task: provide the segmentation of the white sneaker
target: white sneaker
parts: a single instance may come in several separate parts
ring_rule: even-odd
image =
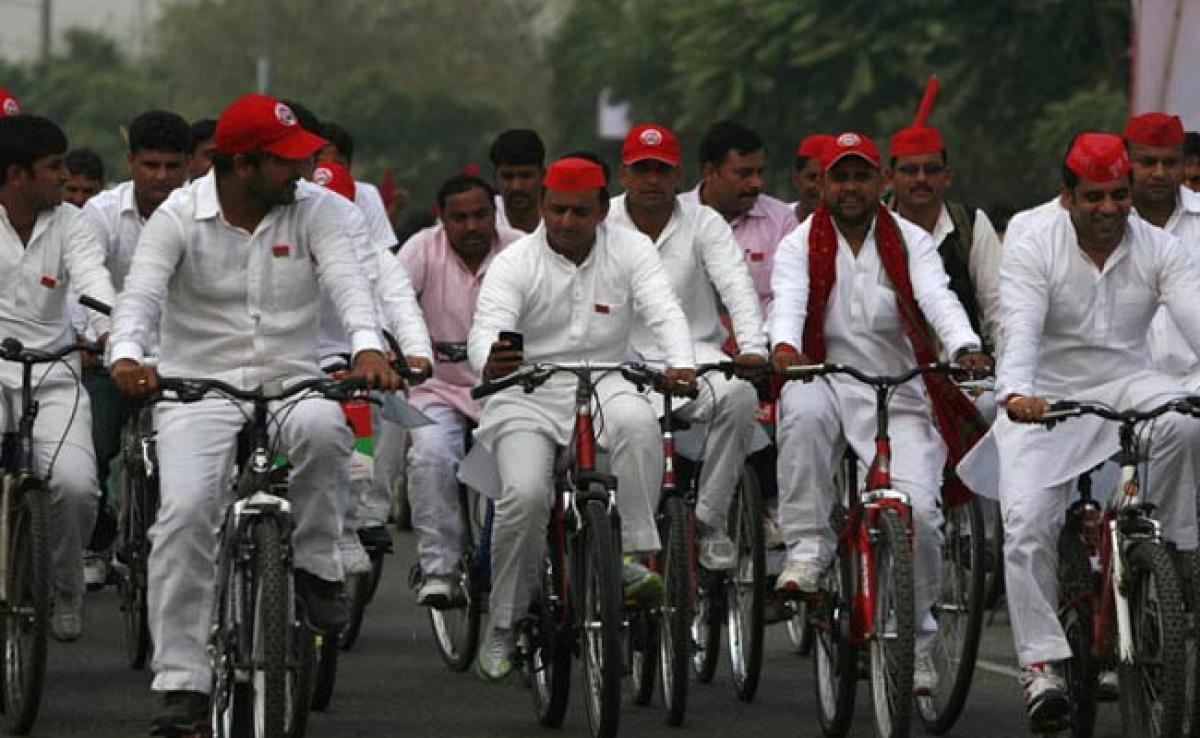
[[[821,570],[811,563],[798,560],[789,560],[777,579],[775,587],[776,591],[784,592],[790,594],[816,594],[820,589]]]
[[[1095,694],[1097,701],[1104,702],[1113,702],[1119,700],[1119,678],[1116,669],[1103,669],[1100,672],[1096,687]]]
[[[480,645],[475,664],[475,670],[478,676],[486,682],[494,683],[504,680],[513,670],[513,657],[515,653],[517,632],[515,628],[495,628],[489,624],[486,637]]]
[[[697,543],[697,556],[699,565],[709,571],[724,571],[734,569],[737,564],[737,553],[735,545],[723,528],[717,527],[712,527],[696,519]]]
[[[83,616],[82,609],[82,601],[72,602],[56,598],[54,602],[50,623],[52,635],[60,642],[69,642],[77,640],[81,637]]]
[[[361,543],[357,534],[352,531],[342,533],[338,542],[339,554],[346,575],[369,573],[372,569],[370,558]]]
[[[103,588],[107,582],[109,571],[108,558],[106,553],[98,551],[85,550],[83,561],[84,584],[89,591],[95,591]]]
[[[1063,677],[1056,672],[1051,663],[1036,663],[1024,668],[1019,678],[1023,688],[1028,718],[1033,732],[1042,733],[1065,729],[1070,708],[1066,683]]]
[[[938,681],[938,676],[935,664],[930,656],[919,654],[915,656],[914,663],[913,692],[915,696],[930,696],[934,694]]]
[[[418,606],[430,607],[437,609],[447,609],[465,604],[465,601],[457,575],[427,575],[418,590],[417,601]]]

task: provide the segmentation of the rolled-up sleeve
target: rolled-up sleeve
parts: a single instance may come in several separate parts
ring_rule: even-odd
[[[767,321],[767,332],[772,346],[785,343],[802,350],[803,331],[806,318],[809,287],[807,238],[808,228],[802,227],[794,230],[782,240],[776,253],[771,279],[773,297]]]

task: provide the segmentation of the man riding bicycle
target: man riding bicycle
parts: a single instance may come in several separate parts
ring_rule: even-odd
[[[878,150],[871,140],[857,133],[843,133],[822,150],[823,205],[780,244],[772,280],[774,299],[768,326],[776,369],[825,361],[851,365],[869,373],[896,374],[936,359],[935,337],[968,370],[987,372],[991,364],[954,293],[929,233],[884,209],[879,200],[883,183]],[[788,547],[787,562],[775,585],[782,592],[807,595],[818,592],[835,553],[835,536],[828,523],[833,502],[832,479],[847,443],[865,460],[873,457],[876,405],[870,387],[834,376],[807,383],[789,382],[781,392],[778,428],[780,520]],[[945,437],[958,430],[982,432],[982,421],[969,401],[950,384],[926,381],[926,387],[913,382],[897,389],[890,408],[894,449],[891,472],[895,488],[909,496],[914,522],[915,601],[917,630],[914,692],[927,695],[938,682],[930,654],[936,630],[930,608],[939,590],[941,559],[941,481],[946,455],[969,445],[973,438]]]
[[[547,168],[540,197],[543,224],[533,233],[511,244],[493,261],[481,288],[469,340],[470,363],[488,380],[514,372],[524,362],[619,362],[627,357],[634,321],[644,321],[665,351],[668,380],[686,388],[694,383],[693,356],[689,327],[651,242],[638,233],[603,222],[608,211],[607,177],[602,164],[581,155],[564,158]],[[525,614],[538,574],[551,503],[556,450],[571,439],[575,393],[574,379],[566,375],[553,378],[530,396],[516,386],[492,396],[485,405],[475,439],[497,460],[502,490],[495,509],[492,552],[492,584],[487,635],[480,648],[476,671],[487,680],[503,679],[511,670],[517,632],[515,625]],[[610,451],[612,471],[618,477],[623,549],[627,554],[644,554],[660,549],[654,517],[664,464],[655,411],[649,400],[618,376],[608,376],[597,383],[599,442]],[[662,600],[662,579],[635,559],[628,561],[623,572],[626,598],[652,604]],[[500,337],[502,330],[523,334],[523,349]]]
[[[161,329],[160,367],[165,376],[204,376],[251,388],[267,381],[323,376],[317,362],[316,338],[320,290],[329,292],[349,334],[354,352],[353,373],[384,389],[397,389],[400,380],[384,358],[369,283],[356,261],[345,220],[333,194],[299,180],[324,140],[302,130],[289,106],[263,95],[245,95],[225,109],[218,122],[213,172],[173,193],[147,222],[115,311],[111,372],[120,390],[140,397],[153,393],[159,381],[155,370],[141,363],[155,329]],[[194,730],[206,720],[212,670],[207,653],[215,581],[216,532],[232,493],[228,483],[237,435],[245,420],[240,408],[216,397],[191,404],[157,408],[156,420],[162,502],[151,535],[153,546],[149,562],[149,623],[155,647],[153,690],[164,693],[164,714],[154,723],[157,735],[175,735]],[[329,402],[300,402],[278,417],[277,437],[292,466],[289,494],[297,517],[294,538],[296,587],[310,625],[329,634],[344,625],[348,617],[337,550],[352,439],[339,406]]]
[[[1157,307],[1163,305],[1193,350],[1200,349],[1200,273],[1178,239],[1131,214],[1130,160],[1123,139],[1111,134],[1085,133],[1078,135],[1063,166],[1063,212],[1038,221],[1016,241],[1005,246],[1001,271],[1000,315],[1004,337],[995,392],[1013,419],[1037,421],[1053,400],[1094,400],[1120,409],[1146,408],[1187,392],[1181,381],[1151,368],[1147,338]],[[999,494],[1005,526],[1005,582],[1028,716],[1034,729],[1061,723],[1069,708],[1066,686],[1057,664],[1073,656],[1058,618],[1058,541],[1074,480],[1117,451],[1117,428],[1092,415],[1073,421],[1069,434],[1014,422],[1002,415],[986,440],[959,466],[963,480],[981,492],[995,486],[995,453],[999,463]],[[1165,538],[1182,550],[1196,549],[1195,489],[1200,477],[1200,424],[1174,413],[1157,419],[1149,452],[1148,493]]]

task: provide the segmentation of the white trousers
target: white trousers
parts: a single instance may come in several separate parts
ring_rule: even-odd
[[[208,693],[212,674],[206,649],[212,622],[218,532],[234,493],[229,484],[237,434],[245,422],[240,410],[223,399],[213,398],[189,405],[158,405],[156,419],[161,498],[157,520],[150,532],[152,548],[148,564],[148,610],[150,631],[155,644],[152,688],[157,691],[189,690]],[[338,404],[321,399],[309,399],[278,415],[280,426],[271,425],[292,466],[288,493],[296,523],[293,538],[294,566],[329,581],[343,579],[337,545],[349,481],[348,464],[353,438]]]
[[[408,496],[411,506],[413,527],[417,535],[418,557],[421,570],[427,575],[449,574],[455,571],[461,555],[462,530],[460,512],[458,467],[465,453],[465,434],[469,426],[468,418],[449,405],[434,405],[424,409],[425,414],[436,423],[409,430],[411,445],[408,452]]]
[[[779,522],[787,544],[789,560],[801,561],[824,569],[830,565],[836,553],[836,540],[829,521],[834,501],[833,478],[849,442],[864,465],[875,455],[873,437],[875,406],[867,393],[837,393],[828,381],[819,378],[810,383],[788,382],[780,395],[777,428],[778,456]],[[891,475],[893,488],[909,496],[914,524],[914,594],[918,632],[927,634],[936,629],[929,610],[940,589],[942,530],[940,484],[946,450],[927,413],[914,412],[898,401],[891,406],[889,430],[892,441]]]
[[[99,496],[94,448],[91,437],[91,409],[88,395],[81,384],[50,380],[35,393],[34,398],[39,405],[33,431],[36,471],[48,480],[50,523],[50,545],[52,576],[51,596],[73,606],[81,603],[84,591],[82,560],[83,548],[90,539],[96,516]],[[16,427],[20,411],[20,385],[13,387],[3,386],[3,402],[0,406],[0,428]]]
[[[524,615],[538,581],[553,495],[553,477],[557,446],[549,433],[520,429],[501,432],[493,442],[493,452],[498,464],[502,490],[494,509],[492,549],[492,589],[490,597],[490,623],[495,627],[508,628]],[[603,423],[597,422],[600,443],[608,450],[612,473],[618,478],[618,507],[621,515],[622,547],[625,552],[655,552],[661,547],[654,519],[658,503],[663,469],[661,437],[657,417],[647,397],[630,390],[605,391],[605,383],[596,388],[601,398]]]
[[[688,421],[705,422],[708,434],[705,446],[705,456],[698,482],[697,518],[711,527],[724,528],[733,492],[749,453],[757,422],[758,399],[754,386],[738,378],[728,379],[721,374],[709,373],[701,380],[699,396],[675,413]]]
[[[355,487],[355,497],[348,515],[348,528],[354,530],[366,527],[386,525],[392,508],[393,496],[398,482],[405,475],[405,459],[408,442],[408,430],[395,423],[384,421],[379,413],[373,413],[375,435],[374,458],[374,478],[370,483]]]
[[[1067,421],[1046,434],[1040,426],[1018,425],[1003,417],[996,422],[998,431],[1017,440],[1000,443],[1000,500],[1005,532],[1005,585],[1015,647],[1021,665],[1069,658],[1071,653],[1057,617],[1058,596],[1058,541],[1075,484],[1074,480],[1050,485],[1038,483],[1039,471],[1020,457],[1024,443],[1045,444],[1058,433],[1071,434],[1073,420]],[[1170,413],[1156,420],[1151,438],[1148,476],[1143,466],[1143,498],[1156,504],[1155,516],[1162,524],[1164,537],[1186,551],[1197,546],[1195,500],[1200,471],[1200,420]],[[1108,397],[1098,397],[1094,389],[1088,397],[1121,409],[1131,407],[1146,408],[1156,405],[1183,391],[1178,382],[1163,375],[1152,375],[1136,383],[1110,388]],[[1097,487],[1093,496],[1104,501],[1111,490]]]

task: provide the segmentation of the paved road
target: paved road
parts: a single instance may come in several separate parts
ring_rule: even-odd
[[[514,683],[495,687],[482,684],[472,674],[454,674],[444,668],[434,647],[424,613],[416,607],[405,583],[414,543],[411,533],[398,536],[398,554],[388,559],[385,578],[355,650],[343,656],[337,689],[329,712],[313,716],[310,736],[350,738],[446,736],[457,738],[563,736],[584,738],[588,733],[577,690],[572,694],[572,711],[561,731],[544,731],[534,722],[528,693]],[[140,736],[157,706],[148,688],[149,674],[129,671],[122,662],[120,624],[115,595],[111,589],[88,596],[86,636],[75,644],[53,644],[48,674],[48,690],[34,735],[58,738],[99,738]],[[817,736],[810,661],[790,654],[783,626],[771,628],[762,683],[754,704],[737,702],[723,668],[711,685],[693,684],[686,722],[681,730],[664,726],[660,707],[622,706],[622,736],[728,737],[750,729],[755,736]],[[1006,619],[1001,612],[987,629],[981,662],[966,713],[950,735],[975,738],[1026,734],[1019,691],[1011,674],[1013,661]],[[861,687],[854,736],[870,736],[869,696]],[[1101,709],[1099,736],[1119,736],[1119,717],[1113,704]]]

